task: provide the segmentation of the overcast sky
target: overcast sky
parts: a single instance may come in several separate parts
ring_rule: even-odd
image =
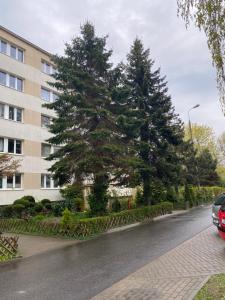
[[[52,53],[63,53],[64,43],[79,33],[80,25],[89,20],[95,25],[97,34],[101,35],[109,35],[108,45],[113,51],[113,62],[124,60],[132,42],[137,36],[142,39],[146,48],[150,48],[151,56],[155,61],[155,66],[161,68],[161,74],[167,76],[169,90],[174,105],[184,122],[187,122],[187,110],[197,103],[201,106],[191,112],[191,121],[208,125],[214,128],[216,134],[218,135],[224,131],[225,118],[221,112],[215,80],[216,75],[211,63],[211,59],[207,45],[205,35],[193,26],[186,30],[183,20],[177,18],[176,0],[56,0],[0,0],[0,24],[4,26],[46,50]]]

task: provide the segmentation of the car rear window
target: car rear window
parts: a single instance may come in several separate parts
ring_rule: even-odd
[[[220,194],[222,195],[217,196],[215,200],[214,205],[221,205],[225,203],[225,194]]]

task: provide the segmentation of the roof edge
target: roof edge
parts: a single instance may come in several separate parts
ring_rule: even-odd
[[[15,33],[1,25],[0,24],[0,29],[13,36],[16,38],[17,38],[23,42],[31,46],[45,54],[51,57],[52,55],[53,57],[53,54],[45,50],[29,41]]]

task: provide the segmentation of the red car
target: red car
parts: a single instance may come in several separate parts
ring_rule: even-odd
[[[225,204],[223,204],[220,209],[218,215],[219,219],[219,223],[218,230],[220,236],[225,240]]]

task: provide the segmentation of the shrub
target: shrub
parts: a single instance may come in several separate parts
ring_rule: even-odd
[[[52,209],[53,211],[54,216],[57,217],[62,216],[63,211],[64,209],[64,205],[60,204],[61,203],[58,203],[54,204]]]
[[[13,215],[13,209],[12,205],[9,205],[2,208],[2,217],[7,218],[11,218]]]
[[[36,203],[34,207],[35,212],[37,212],[38,213],[43,211],[43,207],[42,203],[38,202],[40,203]]]
[[[51,203],[46,203],[44,207],[48,210],[51,210],[52,208],[52,207]]]
[[[74,200],[75,211],[76,210],[78,212],[80,212],[84,210],[84,200],[81,198],[76,197]]]
[[[112,211],[115,212],[119,212],[121,209],[121,205],[120,201],[116,198],[112,203]]]
[[[92,216],[100,215],[104,215],[106,213],[106,209],[108,201],[108,195],[106,194],[102,197],[102,201],[100,201],[96,198],[94,194],[90,194],[88,197],[88,201],[90,208]]]
[[[34,220],[32,221],[39,222],[45,219],[46,217],[43,215],[39,214],[35,216],[31,219]]]
[[[20,199],[26,200],[32,203],[35,203],[35,200],[33,196],[29,195],[25,196],[24,196]]]
[[[16,204],[15,204],[11,207],[13,207],[13,214],[18,217],[21,217],[22,212],[25,211],[25,206],[22,204],[18,203]]]
[[[48,199],[44,199],[42,200],[41,201],[42,205],[45,206],[47,206],[45,205],[51,203],[52,202]]]
[[[138,206],[143,206],[144,204],[144,199],[142,191],[139,189],[138,188],[135,196],[135,202],[137,205]]]
[[[71,212],[68,208],[64,208],[66,209],[64,210],[62,216],[61,221],[60,223],[65,226],[70,226],[73,220],[73,216]]]
[[[30,233],[35,233],[53,235],[59,235],[68,237],[79,238],[83,238],[91,236],[99,233],[104,232],[112,228],[125,225],[130,224],[137,222],[141,222],[150,220],[155,217],[161,215],[171,212],[173,207],[172,203],[165,202],[156,205],[143,207],[137,209],[118,212],[119,213],[113,213],[107,216],[84,219],[73,221],[73,217],[71,212],[68,209],[64,211],[61,223],[49,223],[44,221],[40,222],[34,222],[33,220],[29,220],[25,222],[24,220],[14,220],[10,219],[0,220],[0,226],[2,230],[11,232]]]
[[[27,200],[22,198],[14,201],[13,206],[17,204],[21,204],[22,205],[26,208],[31,207],[32,206],[31,202],[30,202]]]

